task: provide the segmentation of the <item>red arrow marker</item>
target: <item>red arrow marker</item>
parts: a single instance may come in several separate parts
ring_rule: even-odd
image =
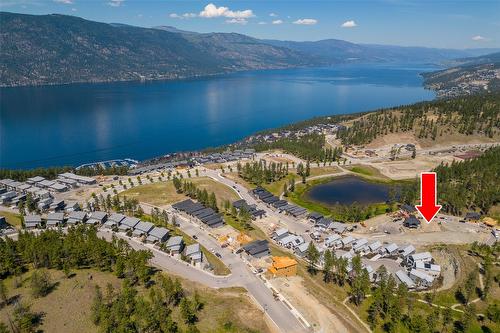
[[[437,205],[437,176],[435,172],[421,172],[421,205],[416,205],[415,207],[420,213],[429,224],[431,221],[440,210],[442,207],[441,205]]]

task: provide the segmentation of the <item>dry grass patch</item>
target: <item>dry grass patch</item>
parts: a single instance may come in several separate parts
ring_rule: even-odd
[[[150,184],[140,185],[134,187],[120,193],[120,196],[125,196],[128,198],[134,198],[141,202],[144,202],[156,206],[161,206],[171,204],[182,200],[186,198],[183,194],[177,193],[174,186],[172,181],[167,181],[165,182],[159,182]]]
[[[187,179],[195,184],[197,188],[201,190],[206,189],[209,193],[214,192],[220,206],[223,201],[228,200],[231,202],[238,200],[239,198],[235,190],[229,187],[210,178],[206,177],[202,177],[198,178]]]
[[[7,222],[7,223],[16,228],[21,228],[22,221],[21,220],[21,216],[18,214],[10,212],[4,211],[0,211],[0,216],[6,217],[5,218]]]

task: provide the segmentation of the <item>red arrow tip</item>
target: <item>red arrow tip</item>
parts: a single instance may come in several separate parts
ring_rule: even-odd
[[[440,205],[416,205],[415,208],[419,211],[422,216],[429,224],[431,221],[440,210],[443,207]]]

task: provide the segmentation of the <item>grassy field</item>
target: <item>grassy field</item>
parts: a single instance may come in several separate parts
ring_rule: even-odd
[[[361,176],[366,176],[370,178],[375,178],[379,180],[389,180],[389,178],[381,173],[377,168],[368,165],[356,164],[352,164],[354,165],[346,166],[345,168],[351,171],[360,175]]]
[[[278,181],[273,182],[269,184],[263,184],[262,187],[266,189],[270,192],[277,196],[281,195],[284,189],[284,185],[289,183],[291,179],[295,179],[296,183],[300,181],[299,177],[294,174],[290,174]]]
[[[2,216],[6,218],[7,223],[16,228],[21,228],[22,221],[20,216],[21,215],[10,212],[4,211],[0,211],[0,216]]]
[[[157,206],[162,206],[174,203],[183,200],[187,198],[184,194],[176,192],[175,188],[172,181],[167,181],[165,182],[161,182],[136,186],[125,191],[119,194],[130,198],[134,198],[142,202]],[[194,183],[199,189],[207,189],[208,192],[214,192],[220,205],[225,200],[235,201],[239,199],[235,191],[227,186],[207,177],[201,177],[197,178],[189,178],[185,179]]]
[[[157,206],[161,206],[171,204],[182,200],[186,198],[183,194],[177,193],[174,186],[172,181],[167,181],[165,182],[161,182],[136,186],[125,191],[120,193],[121,196],[125,196],[129,198],[134,198],[142,202]]]
[[[50,270],[52,280],[56,285],[53,291],[45,297],[39,298],[32,298],[29,286],[30,271],[22,276],[22,286],[16,289],[13,285],[13,279],[9,278],[5,281],[9,291],[9,297],[18,297],[30,305],[33,311],[42,315],[39,329],[44,332],[63,333],[69,332],[76,333],[98,333],[98,328],[92,322],[90,317],[93,298],[96,284],[105,290],[107,284],[111,283],[115,288],[120,288],[122,282],[111,273],[92,270],[76,270],[74,276],[68,279],[61,271]],[[204,308],[200,311],[197,326],[201,332],[242,332],[246,333],[255,332],[270,332],[265,323],[263,314],[249,300],[244,289],[236,288],[214,290],[202,287],[189,281],[181,280],[183,287],[188,295],[197,292],[204,304]],[[0,309],[0,320],[8,324],[8,316],[12,317],[13,306],[9,305]],[[173,316],[183,332],[185,327],[180,317],[179,308],[174,308]],[[138,287],[139,292],[145,296],[149,292],[142,287]]]
[[[322,175],[333,174],[341,172],[341,171],[338,167],[334,166],[326,166],[324,167],[311,167],[310,170],[310,177],[318,176]]]
[[[190,179],[200,190],[205,189],[209,192],[214,192],[220,207],[223,201],[228,200],[231,202],[235,201],[239,199],[239,197],[235,191],[231,188],[210,178],[206,177],[202,177],[198,178],[194,178]]]

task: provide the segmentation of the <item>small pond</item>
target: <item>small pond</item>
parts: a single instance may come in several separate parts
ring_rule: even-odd
[[[381,203],[385,202],[389,199],[390,185],[380,183],[370,182],[355,176],[348,176],[344,177],[340,177],[325,183],[313,186],[305,193],[305,197],[312,201],[331,206],[336,204],[349,205],[355,202],[365,205],[366,204]]]

